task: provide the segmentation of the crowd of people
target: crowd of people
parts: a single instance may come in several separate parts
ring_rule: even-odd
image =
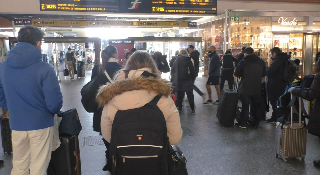
[[[113,128],[113,123],[119,111],[125,111],[144,107],[158,97],[156,105],[165,118],[168,139],[171,144],[178,144],[182,138],[183,132],[181,128],[179,113],[182,113],[183,101],[186,93],[192,114],[195,114],[194,89],[203,99],[204,105],[218,104],[226,80],[230,90],[234,90],[234,77],[242,78],[238,90],[242,104],[242,108],[240,120],[236,125],[242,128],[258,128],[261,117],[261,83],[265,76],[269,78],[267,84],[268,98],[274,111],[276,111],[279,97],[284,93],[287,85],[281,78],[284,73],[285,60],[291,59],[277,47],[271,50],[273,62],[267,70],[265,61],[255,55],[252,48],[243,48],[238,58],[233,57],[229,49],[220,60],[214,45],[208,48],[208,58],[210,59],[209,76],[206,84],[207,94],[202,92],[195,85],[195,81],[199,74],[200,54],[193,45],[189,45],[187,49],[180,49],[168,64],[166,56],[157,51],[152,55],[134,49],[127,53],[124,66],[118,65],[118,49],[113,46],[108,46],[101,52],[102,64],[96,64],[92,70],[91,82],[98,82],[89,89],[93,92],[85,95],[82,99],[93,99],[93,101],[81,101],[86,109],[93,108],[89,112],[93,112],[93,130],[101,134],[106,147],[106,155],[107,163],[102,169],[106,171],[112,171],[112,160],[110,156],[110,145]],[[12,175],[22,175],[29,174],[34,175],[45,174],[51,157],[54,119],[53,116],[59,112],[62,107],[62,96],[59,84],[54,69],[48,64],[41,61],[41,41],[44,34],[40,29],[30,26],[21,28],[18,34],[18,44],[9,53],[6,61],[1,64],[0,73],[0,106],[4,111],[9,110],[10,124],[12,131],[13,163]],[[320,126],[320,68],[317,73],[310,89],[291,88],[289,92],[310,101],[316,100],[314,109],[311,113],[311,122],[316,124],[315,127]],[[73,63],[74,56],[70,49],[66,55],[66,65],[71,71],[71,78],[74,78]],[[161,79],[161,73],[171,72],[171,83]],[[249,124],[249,107],[251,103],[254,119]],[[217,99],[213,101],[211,86],[214,86],[217,94]],[[277,120],[275,112],[273,112],[269,122]],[[176,106],[172,98],[172,94],[176,94]],[[313,162],[319,168],[320,160]],[[319,57],[317,61],[318,69],[320,66]]]

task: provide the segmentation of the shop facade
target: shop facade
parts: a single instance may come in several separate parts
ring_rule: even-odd
[[[203,43],[202,47],[205,49],[211,45],[215,45],[219,54],[223,54],[226,50],[231,49],[235,56],[239,54],[242,47],[252,47],[257,55],[269,64],[270,64],[270,49],[274,47],[279,47],[284,52],[291,56],[291,60],[300,59],[300,64],[301,76],[303,76],[314,73],[316,55],[320,50],[320,40],[319,36],[320,32],[320,12],[281,12],[259,11],[246,11],[226,10],[225,14],[218,16],[205,19],[199,22],[199,34],[203,39]]]

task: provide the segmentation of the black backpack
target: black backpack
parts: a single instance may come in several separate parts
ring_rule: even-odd
[[[161,97],[159,94],[152,100],[141,108],[131,109],[123,111],[118,111],[115,116],[112,127],[110,147],[110,157],[112,161],[112,175],[168,175],[167,154],[169,144],[167,136],[166,122],[162,111],[158,108],[157,104]]]
[[[71,53],[67,53],[67,61],[74,61],[75,57],[74,59],[74,53],[72,51]]]
[[[302,90],[303,89],[309,89],[311,86],[313,82],[315,75],[307,75],[309,76],[305,76],[301,82],[300,86]]]
[[[297,70],[296,65],[293,61],[288,59],[288,60],[285,61],[285,65],[284,70],[283,80],[288,83],[292,83],[297,77],[296,68]]]
[[[188,60],[186,59],[190,59],[191,62],[191,58],[190,57],[184,58],[182,57],[184,56],[179,56],[181,57],[177,59],[177,80],[180,81],[184,81],[190,79],[189,71],[190,72],[188,65]]]

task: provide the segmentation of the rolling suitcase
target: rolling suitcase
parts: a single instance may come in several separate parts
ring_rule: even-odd
[[[223,89],[223,94],[222,94],[218,108],[217,115],[217,117],[219,121],[223,126],[230,127],[234,126],[234,121],[236,116],[238,100],[238,93],[235,91],[233,91],[226,89],[224,91]]]
[[[1,116],[0,121],[1,119],[1,131],[2,145],[4,152],[5,153],[9,155],[11,155],[12,151],[12,144],[11,135],[12,133],[9,122],[9,119],[4,117],[5,116]]]
[[[78,61],[77,72],[77,76],[78,78],[82,78],[85,77],[85,69],[84,62],[82,61]]]
[[[302,114],[304,110],[302,98],[299,98],[299,119],[298,123],[294,121],[292,115],[293,117],[294,112],[297,113],[297,111],[294,106],[294,102],[297,98],[292,96],[292,99],[288,107],[292,108],[291,109],[291,122],[287,123],[286,123],[284,118],[282,122],[283,123],[278,122],[276,128],[276,137],[275,135],[276,141],[276,158],[281,157],[286,162],[288,157],[289,158],[294,158],[301,157],[303,161],[304,160],[306,153],[307,130],[305,126],[305,121],[303,124],[302,121]]]
[[[80,154],[78,136],[62,135],[60,135],[60,139],[61,143],[60,147],[53,151],[51,156],[51,160],[49,164],[48,170],[48,174],[53,175],[81,175],[81,165]]]

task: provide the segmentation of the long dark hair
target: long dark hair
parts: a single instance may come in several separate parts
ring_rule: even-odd
[[[106,69],[106,67],[110,58],[115,54],[117,53],[117,48],[114,46],[110,46],[112,45],[108,46],[101,52],[102,63],[102,67],[101,65],[99,73],[103,73]]]

